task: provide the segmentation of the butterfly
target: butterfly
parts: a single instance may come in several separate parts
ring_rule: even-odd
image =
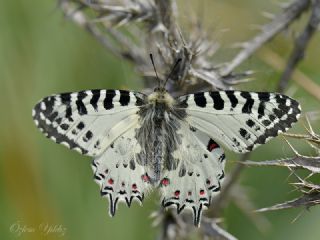
[[[251,151],[257,146],[265,143],[270,139],[287,130],[298,120],[301,110],[298,102],[282,94],[262,92],[222,91],[200,92],[173,98],[164,87],[181,60],[177,60],[162,87],[156,70],[152,54],[149,55],[159,84],[149,96],[139,92],[122,90],[91,90],[53,95],[43,99],[34,107],[32,115],[36,125],[47,137],[60,144],[94,158],[92,165],[95,180],[100,187],[101,196],[109,198],[109,215],[114,216],[119,202],[125,202],[129,208],[133,200],[137,200],[141,205],[146,193],[154,188],[161,189],[163,208],[175,207],[179,215],[185,208],[192,211],[194,225],[199,226],[203,210],[209,207],[212,198],[220,192],[225,175],[224,169],[226,157],[223,150],[216,141],[223,144],[230,150],[240,153]]]
[[[95,180],[100,186],[101,195],[109,199],[109,214],[114,217],[119,202],[125,202],[129,207],[134,199],[141,203],[146,193],[155,188],[160,190],[162,197],[162,207],[167,208],[176,208],[178,213],[186,209],[191,210],[194,224],[199,226],[203,210],[209,207],[212,198],[219,193],[225,174],[224,170],[226,158],[220,143],[234,152],[241,153],[250,151],[281,133],[286,131],[298,120],[301,110],[298,102],[284,95],[276,93],[236,91],[220,91],[200,92],[174,98],[161,86],[149,95],[134,91],[118,90],[91,90],[53,95],[43,99],[33,108],[33,120],[43,134],[52,140],[93,158],[92,166]]]

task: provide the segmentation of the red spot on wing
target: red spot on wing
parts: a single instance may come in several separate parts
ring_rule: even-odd
[[[170,180],[167,178],[163,178],[161,181],[161,186],[168,186],[170,184]]]
[[[200,190],[199,194],[200,192],[200,195],[204,195],[205,193],[205,191],[204,190]]]
[[[132,189],[136,190],[137,189],[137,185],[135,184],[136,183],[132,184]]]
[[[114,182],[114,181],[111,177],[108,181],[108,182],[111,186]]]
[[[141,176],[142,180],[145,182],[150,182],[150,176],[149,178],[148,174],[145,174]]]
[[[174,197],[179,197],[180,193],[179,189],[178,191],[177,189],[174,194],[176,196]]]
[[[213,143],[209,145],[209,150],[210,152],[215,149],[219,147],[216,143]]]
[[[214,140],[210,139],[207,146],[207,150],[211,152],[213,150],[217,148],[219,148],[219,146]]]

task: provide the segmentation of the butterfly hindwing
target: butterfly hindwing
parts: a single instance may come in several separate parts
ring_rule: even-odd
[[[179,150],[175,151],[173,154],[179,166],[174,170],[164,170],[162,178],[160,182],[160,188],[163,196],[162,207],[176,207],[179,214],[183,209],[191,210],[193,214],[194,224],[198,226],[201,219],[202,211],[207,208],[210,204],[212,197],[219,193],[222,182],[224,178],[224,174],[225,156],[223,151],[215,141],[202,132],[195,128],[186,124],[182,124],[182,126],[178,133],[181,137],[181,144]]]
[[[137,141],[135,136],[136,132],[136,128],[134,128],[125,133],[112,143],[108,149],[101,155],[95,158],[92,164],[92,166],[94,173],[94,177],[100,188],[100,192],[103,197],[107,197],[109,200],[109,212],[111,216],[114,216],[119,202],[125,202],[130,207],[132,201],[136,200],[140,203],[142,203],[146,190],[147,191],[151,188],[150,179],[147,174],[145,168],[137,163],[135,155],[141,151],[141,147]]]
[[[204,92],[183,96],[178,99],[180,106],[186,109],[187,115],[187,121],[192,125],[206,133],[213,138],[221,142],[232,151],[239,152],[245,152],[250,151],[257,146],[265,143],[270,139],[278,135],[279,133],[287,131],[291,126],[299,117],[301,111],[298,102],[284,95],[275,93],[257,92],[227,91],[217,91],[213,92]]]
[[[139,106],[145,104],[145,95],[140,93],[121,90],[90,90],[78,92],[53,95],[45,98],[36,105],[33,110],[33,118],[38,128],[49,138],[72,149],[76,150],[83,154],[91,156],[98,156],[119,136],[135,126],[138,122],[138,117]]]

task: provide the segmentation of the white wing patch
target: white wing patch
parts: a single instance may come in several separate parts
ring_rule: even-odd
[[[219,193],[224,176],[225,155],[223,151],[216,142],[200,131],[191,127],[190,129],[186,124],[179,131],[182,140],[181,147],[174,152],[174,156],[179,162],[177,169],[173,171],[164,171],[162,180],[160,182],[161,191],[163,196],[163,200],[162,203],[163,207],[176,207],[179,214],[183,209],[191,210],[193,214],[194,223],[197,227],[200,222],[203,209],[206,209],[210,204],[211,198]]]
[[[98,156],[118,137],[138,124],[138,116],[139,106],[143,105],[144,95],[132,92],[115,90],[90,90],[75,93],[67,93],[46,97],[35,106],[33,113],[34,120],[39,129],[49,138],[56,142],[78,151],[83,154],[91,156]]]
[[[187,121],[192,125],[206,133],[213,138],[222,143],[231,150],[239,153],[253,150],[257,146],[265,143],[270,139],[276,136],[280,133],[288,130],[294,122],[298,120],[301,111],[298,102],[284,95],[273,93],[254,93],[235,91],[221,91],[219,92],[212,92],[198,93],[180,97],[178,100],[186,109],[187,115]]]

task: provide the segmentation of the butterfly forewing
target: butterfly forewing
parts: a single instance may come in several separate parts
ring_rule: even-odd
[[[119,136],[128,130],[134,127],[138,122],[138,116],[139,106],[143,105],[145,96],[140,93],[118,90],[90,90],[78,92],[54,95],[47,97],[40,101],[35,107],[33,111],[33,118],[38,128],[49,138],[72,149],[76,150],[83,154],[91,156],[97,156],[103,153],[106,148]]]
[[[300,107],[298,102],[284,95],[275,93],[230,91],[218,91],[214,92],[203,92],[180,97],[178,100],[181,104],[180,105],[185,107],[188,116],[186,120],[193,126],[205,132],[211,137],[222,143],[231,150],[237,152],[245,152],[253,150],[257,146],[265,143],[270,139],[278,135],[279,133],[287,131],[298,119],[300,115]]]

